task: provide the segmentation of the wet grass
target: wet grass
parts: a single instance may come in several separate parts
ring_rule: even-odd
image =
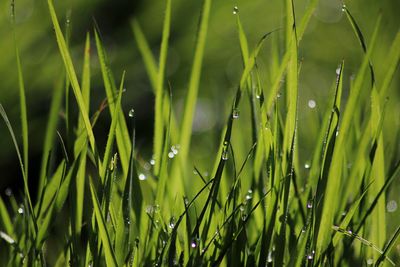
[[[400,164],[385,156],[384,118],[388,112],[388,90],[400,59],[400,31],[393,41],[383,81],[379,86],[375,80],[375,69],[382,67],[373,65],[371,55],[381,31],[381,17],[377,18],[372,38],[365,38],[356,19],[345,5],[343,10],[364,55],[354,80],[345,88],[346,59],[338,59],[339,68],[332,71],[331,96],[320,124],[316,122],[319,133],[312,149],[312,160],[303,168],[300,163],[298,146],[299,80],[302,70],[298,53],[302,38],[318,1],[311,1],[301,18],[296,17],[295,6],[292,0],[285,1],[285,26],[267,33],[254,45],[249,43],[237,7],[232,11],[236,17],[238,38],[242,59],[243,69],[235,94],[220,100],[231,103],[216,155],[209,155],[209,167],[214,170],[208,177],[189,163],[192,128],[198,95],[212,0],[204,0],[197,32],[182,121],[178,121],[172,105],[171,85],[167,83],[165,76],[171,20],[172,1],[166,1],[159,60],[155,58],[138,21],[132,20],[132,31],[142,57],[155,97],[155,129],[153,147],[154,159],[144,163],[135,145],[135,110],[123,110],[121,103],[124,88],[125,72],[116,84],[98,28],[87,34],[80,82],[68,45],[68,23],[65,32],[61,29],[52,0],[48,0],[49,14],[54,27],[56,40],[66,73],[55,85],[45,137],[37,197],[33,202],[30,196],[28,158],[28,124],[24,82],[17,39],[14,40],[18,74],[22,133],[22,152],[6,112],[0,104],[0,112],[17,151],[24,187],[19,197],[9,193],[7,199],[0,198],[0,233],[1,243],[0,262],[2,266],[196,266],[336,266],[399,265],[399,255],[392,250],[400,234],[400,223],[395,233],[387,232],[385,195],[395,180],[399,178]],[[90,115],[91,76],[90,58],[92,48],[97,50],[107,102],[94,113]],[[97,143],[93,130],[101,112],[108,109],[111,119],[106,144]],[[262,48],[268,44],[274,47],[282,47],[283,54],[274,50],[268,74],[261,71],[257,63]],[[64,99],[67,105],[74,102],[79,109],[79,115],[66,112],[67,134],[57,132],[60,119],[58,115]],[[62,147],[63,158],[55,162],[52,152],[54,146]],[[251,135],[241,134],[241,127],[250,129]],[[262,75],[270,75],[268,83],[263,82]],[[347,158],[352,158],[352,167],[348,169]],[[98,147],[106,147],[101,155]],[[77,121],[76,126],[68,124]]]

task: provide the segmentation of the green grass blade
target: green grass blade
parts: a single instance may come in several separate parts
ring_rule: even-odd
[[[19,102],[22,129],[23,151],[23,158],[25,175],[28,180],[28,145],[29,147],[28,138],[28,132],[27,111],[25,91],[25,87],[20,56],[17,41],[15,30],[15,8],[14,10],[15,5],[14,0],[12,0],[11,7],[12,26],[16,60],[17,64],[18,81],[19,87],[19,96],[20,104]]]
[[[95,139],[89,118],[80,87],[73,64],[70,54],[68,50],[67,45],[59,24],[52,0],[48,0],[48,6],[50,14],[55,31],[57,41],[61,55],[71,83],[73,90],[82,118],[84,122],[88,137],[90,145],[91,145],[92,151],[96,152]]]
[[[301,41],[304,34],[307,28],[309,22],[319,2],[319,0],[311,0],[307,7],[305,12],[297,28],[297,31],[298,43]]]
[[[204,0],[202,10],[201,18],[198,31],[197,33],[196,44],[193,63],[189,82],[188,91],[183,114],[183,120],[180,135],[180,142],[181,150],[178,157],[182,163],[181,167],[182,166],[186,166],[186,163],[185,163],[189,153],[192,130],[192,127],[195,109],[197,97],[199,89],[200,80],[202,64],[208,28],[209,19],[212,0]]]
[[[105,222],[105,220],[102,214],[100,205],[94,186],[92,181],[90,181],[90,189],[92,201],[94,209],[94,212],[96,220],[99,233],[98,233],[103,245],[104,249],[105,261],[106,259],[107,266],[118,266],[112,246],[111,240]]]
[[[110,127],[106,144],[106,148],[104,154],[103,163],[102,165],[104,166],[100,175],[101,178],[103,182],[105,181],[105,177],[108,165],[112,155],[112,149],[114,140],[115,132],[117,127],[118,119],[118,115],[120,111],[121,107],[121,102],[124,83],[125,75],[125,71],[122,75],[120,87],[117,100],[112,118],[111,126]]]
[[[9,214],[6,206],[2,198],[0,196],[0,220],[1,224],[0,224],[5,231],[9,236],[14,237],[14,227],[11,218]]]
[[[340,188],[341,182],[340,180],[341,174],[337,172],[342,169],[343,161],[342,157],[346,139],[351,127],[353,115],[358,104],[363,82],[366,74],[366,70],[369,65],[369,60],[377,35],[380,23],[380,19],[378,17],[373,36],[371,40],[371,44],[364,58],[355,80],[354,85],[350,93],[346,107],[344,112],[339,134],[335,146],[332,158],[332,164],[329,170],[327,183],[322,212],[320,226],[318,234],[317,247],[317,256],[327,248],[330,241],[331,232],[331,228],[336,210],[336,201],[337,193]]]
[[[84,202],[85,183],[86,175],[86,161],[87,149],[80,149],[83,147],[85,148],[87,145],[87,136],[85,130],[84,122],[80,116],[78,123],[78,132],[82,132],[85,133],[78,136],[75,143],[74,150],[74,154],[76,158],[81,150],[82,151],[79,165],[79,169],[75,180],[72,184],[75,186],[75,190],[73,194],[75,194],[75,207],[73,215],[74,217],[73,226],[74,224],[74,234],[79,236],[81,231],[83,214]],[[90,102],[90,58],[90,50],[91,46],[90,41],[90,35],[91,34],[87,33],[84,51],[84,57],[82,77],[82,94],[85,104],[89,112]]]
[[[391,238],[385,247],[382,254],[381,254],[376,263],[375,266],[380,266],[384,259],[386,259],[388,254],[395,244],[398,239],[400,235],[400,226],[399,226],[396,231]]]
[[[18,158],[20,166],[23,179],[25,197],[27,198],[29,212],[31,215],[31,219],[35,227],[35,233],[37,230],[37,226],[36,217],[33,208],[29,190],[28,182],[27,178],[25,174],[25,170],[24,165],[19,148],[13,129],[6,113],[1,103],[0,106],[0,114],[5,122],[11,136]]]
[[[104,87],[106,92],[109,110],[112,117],[115,107],[114,98],[116,94],[116,86],[110,69],[107,60],[106,52],[103,46],[98,32],[95,30],[95,37],[97,50],[103,79]],[[118,121],[116,133],[116,138],[119,155],[124,175],[125,178],[129,168],[129,157],[131,149],[131,146],[129,134],[124,115],[121,110],[118,114]]]
[[[51,103],[49,114],[47,121],[46,131],[44,137],[44,143],[42,152],[42,156],[40,172],[38,187],[38,198],[41,198],[43,189],[46,183],[46,173],[48,168],[47,163],[49,158],[49,154],[52,149],[53,144],[55,139],[58,121],[59,118],[58,113],[61,107],[63,96],[63,92],[62,88],[63,84],[63,79],[60,79],[53,91],[54,91],[52,98]]]
[[[133,32],[138,48],[143,60],[147,75],[148,75],[152,88],[154,93],[156,93],[157,87],[157,76],[158,74],[156,62],[153,56],[149,45],[143,33],[139,23],[136,19],[133,19],[132,24],[131,22]],[[170,136],[172,143],[179,144],[179,138],[178,134],[179,130],[177,124],[175,116],[171,113],[171,118],[164,119],[165,121],[169,121],[170,127]],[[167,94],[164,94],[164,98],[163,102],[164,110],[170,110],[171,108],[172,102]]]
[[[156,62],[153,56],[150,48],[143,32],[138,21],[134,18],[131,24],[133,32],[135,39],[143,60],[146,71],[149,77],[150,82],[154,90],[155,91],[156,91],[157,85],[158,72]]]
[[[385,75],[382,86],[380,88],[379,92],[381,97],[381,101],[382,101],[387,97],[387,93],[391,82],[393,78],[400,59],[400,31],[398,31],[390,49],[387,58],[388,60],[387,64],[388,68]]]
[[[163,102],[164,80],[166,63],[167,59],[168,49],[168,44],[170,31],[171,17],[171,0],[166,0],[165,16],[163,26],[163,30],[161,46],[160,52],[158,72],[157,79],[155,97],[155,116],[154,135],[153,150],[155,162],[154,173],[157,177],[159,175],[161,163],[161,157],[163,145],[164,128],[163,121]]]

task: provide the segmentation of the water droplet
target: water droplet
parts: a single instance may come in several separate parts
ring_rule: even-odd
[[[150,163],[150,165],[154,166],[155,164],[155,160],[153,156],[152,158],[149,163]]]
[[[169,224],[169,226],[172,230],[175,226],[175,217],[171,217]]]
[[[232,118],[234,119],[238,119],[239,117],[239,110],[235,109],[234,109],[232,113]]]
[[[222,153],[222,157],[221,155],[222,160],[226,161],[227,159],[228,161],[229,156],[228,155],[228,151],[224,149]]]
[[[68,18],[66,21],[66,24],[70,24],[70,20]]]
[[[310,169],[311,165],[309,162],[306,162],[304,166],[305,169]]]
[[[347,230],[347,233],[351,235],[353,234],[352,230]]]
[[[18,213],[21,214],[25,213],[24,212],[24,207],[22,206],[21,205],[18,209]]]
[[[371,258],[367,260],[367,265],[373,265],[374,262],[373,259],[371,259]]]
[[[142,173],[140,173],[138,177],[139,179],[139,180],[143,181],[147,179],[146,175]]]
[[[252,199],[253,195],[253,191],[251,189],[249,190],[248,191],[246,195],[246,200],[248,200]]]
[[[189,205],[189,201],[187,197],[184,197],[184,202],[187,207]]]
[[[308,107],[312,109],[314,109],[316,106],[316,101],[311,99],[308,101]]]
[[[303,226],[301,232],[304,233],[306,232],[307,228],[305,225],[304,228]]]
[[[256,97],[256,99],[260,99],[261,97],[261,96],[257,94]]]
[[[175,155],[172,151],[168,153],[168,156],[170,159],[174,158]]]
[[[344,3],[342,6],[342,11],[345,12],[347,7],[346,6]]]
[[[173,145],[171,148],[171,152],[175,155],[177,155],[179,151],[180,146],[178,145]]]
[[[388,212],[394,212],[396,211],[398,206],[396,201],[392,200],[388,202],[386,206]]]
[[[246,221],[247,217],[246,213],[245,215],[244,213],[241,218],[243,220],[241,221]]]
[[[311,200],[307,202],[307,208],[310,209],[314,206],[313,205],[312,200]]]
[[[235,15],[239,13],[239,10],[237,6],[234,6],[233,11],[234,16]]]
[[[341,67],[339,66],[336,70],[336,74],[339,75],[341,71]]]
[[[191,248],[197,248],[198,244],[197,245],[196,241],[193,240],[191,243]]]
[[[273,258],[272,251],[270,251],[268,252],[267,261],[268,263],[272,263],[273,262]]]
[[[13,193],[11,188],[6,188],[5,191],[5,195],[9,197],[11,197]]]
[[[134,109],[131,109],[129,112],[129,117],[134,117],[135,112]]]
[[[199,174],[195,168],[193,171],[193,172],[194,175],[198,175]]]
[[[275,96],[278,98],[282,97],[281,96],[281,93],[279,93]]]

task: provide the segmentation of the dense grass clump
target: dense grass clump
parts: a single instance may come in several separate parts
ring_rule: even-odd
[[[0,113],[11,136],[17,153],[24,186],[17,196],[8,191],[7,198],[0,198],[0,266],[245,266],[387,266],[400,264],[400,254],[394,250],[400,231],[400,222],[388,222],[386,215],[386,195],[400,174],[400,163],[395,161],[399,151],[387,154],[385,117],[392,116],[390,88],[400,57],[400,30],[393,41],[384,66],[373,64],[372,56],[381,32],[381,16],[377,16],[374,31],[367,39],[351,12],[344,4],[342,11],[353,30],[363,56],[354,77],[346,73],[346,58],[337,60],[338,68],[332,70],[332,86],[319,120],[312,122],[318,136],[308,148],[310,158],[304,165],[299,142],[299,94],[302,59],[299,55],[303,37],[319,1],[311,0],[299,19],[296,15],[294,1],[285,1],[284,27],[273,29],[260,37],[254,48],[250,45],[237,7],[233,8],[243,68],[234,92],[217,101],[230,104],[229,111],[221,115],[225,120],[218,147],[207,154],[209,174],[192,165],[191,157],[196,151],[190,149],[211,11],[212,0],[204,0],[195,41],[182,116],[174,112],[174,85],[168,82],[166,76],[173,1],[166,0],[160,51],[156,60],[138,20],[131,21],[132,31],[155,96],[153,157],[148,163],[135,145],[136,118],[135,109],[124,110],[121,104],[124,92],[125,72],[118,78],[113,75],[99,29],[87,33],[81,71],[79,75],[69,48],[69,22],[64,31],[60,25],[52,0],[47,0],[48,9],[65,72],[54,89],[44,137],[43,153],[35,198],[27,182],[33,178],[28,167],[29,129],[24,79],[17,39],[14,35],[21,117],[21,133],[16,134],[4,108],[0,104]],[[97,52],[106,101],[91,115],[91,57]],[[108,112],[111,119],[105,143],[98,142],[94,130],[101,114]],[[259,65],[262,49],[269,44],[272,52],[267,64]],[[385,73],[382,80],[377,81],[376,70],[384,67]],[[315,108],[315,100],[309,100],[308,107]],[[15,27],[13,4],[11,25]],[[55,150],[61,150],[62,157],[55,156]],[[61,109],[65,110],[62,119],[58,116]],[[17,140],[22,134],[22,146]],[[65,126],[59,131],[61,122]]]

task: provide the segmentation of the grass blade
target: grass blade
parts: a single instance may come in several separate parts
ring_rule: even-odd
[[[105,261],[106,259],[107,266],[118,266],[112,246],[110,238],[104,218],[102,214],[99,201],[92,181],[91,179],[90,184],[90,189],[94,211],[95,216],[99,232],[99,236],[102,242],[104,249]]]
[[[157,79],[155,97],[155,116],[154,137],[153,150],[155,162],[154,173],[157,177],[159,175],[161,163],[161,157],[163,145],[164,128],[163,121],[163,104],[164,80],[168,49],[168,44],[170,31],[171,17],[171,0],[166,0],[165,16],[163,26],[163,30],[161,46],[160,52],[158,72]]]
[[[55,31],[56,36],[59,49],[61,55],[71,83],[76,100],[87,132],[90,145],[91,145],[92,151],[96,153],[95,140],[93,132],[84,101],[76,74],[70,54],[68,50],[67,45],[59,24],[52,0],[48,0],[48,6],[50,14]]]

